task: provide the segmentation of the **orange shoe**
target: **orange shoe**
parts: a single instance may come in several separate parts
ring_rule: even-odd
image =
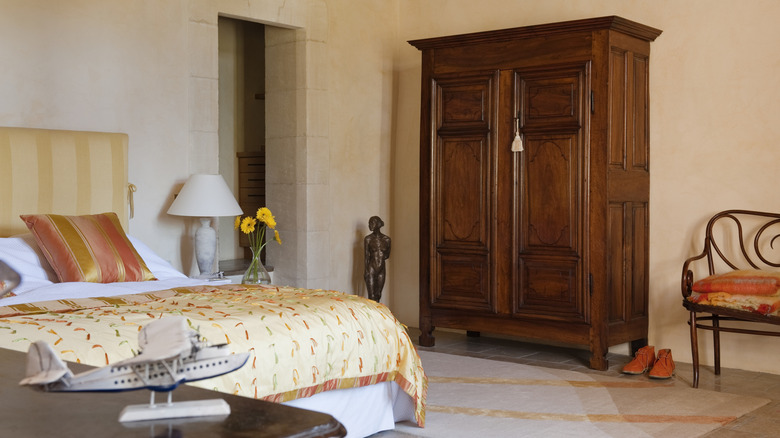
[[[623,367],[622,372],[626,374],[638,375],[643,373],[652,367],[656,360],[654,348],[653,346],[646,346],[641,348],[636,352],[633,360]]]
[[[670,349],[659,349],[657,360],[648,374],[649,378],[662,379],[666,379],[670,378],[674,375],[675,365],[673,361]]]

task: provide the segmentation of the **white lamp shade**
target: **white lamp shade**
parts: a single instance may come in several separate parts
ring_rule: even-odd
[[[237,216],[243,213],[234,196],[221,175],[203,174],[195,174],[190,176],[166,213],[179,216],[208,217]]]

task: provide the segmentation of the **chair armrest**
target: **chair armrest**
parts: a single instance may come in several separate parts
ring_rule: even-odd
[[[682,268],[681,289],[682,295],[684,299],[691,296],[692,290],[692,286],[694,282],[694,277],[693,273],[689,268],[691,264],[695,261],[703,258],[708,255],[706,250],[698,255],[687,259],[684,263]]]

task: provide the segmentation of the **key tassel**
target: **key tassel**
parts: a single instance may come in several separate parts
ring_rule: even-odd
[[[512,143],[511,150],[513,152],[520,152],[524,151],[522,140],[519,134],[519,132],[517,132],[515,137]]]
[[[516,127],[516,134],[511,146],[511,152],[521,152],[524,150],[521,137],[519,131],[520,120],[520,116],[518,113],[518,117],[514,119]]]

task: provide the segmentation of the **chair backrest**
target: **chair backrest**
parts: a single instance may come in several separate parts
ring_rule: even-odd
[[[775,213],[744,210],[727,210],[714,215],[707,224],[704,248],[703,252],[706,256],[710,275],[717,273],[725,267],[732,269],[768,269],[780,267],[780,213]]]

